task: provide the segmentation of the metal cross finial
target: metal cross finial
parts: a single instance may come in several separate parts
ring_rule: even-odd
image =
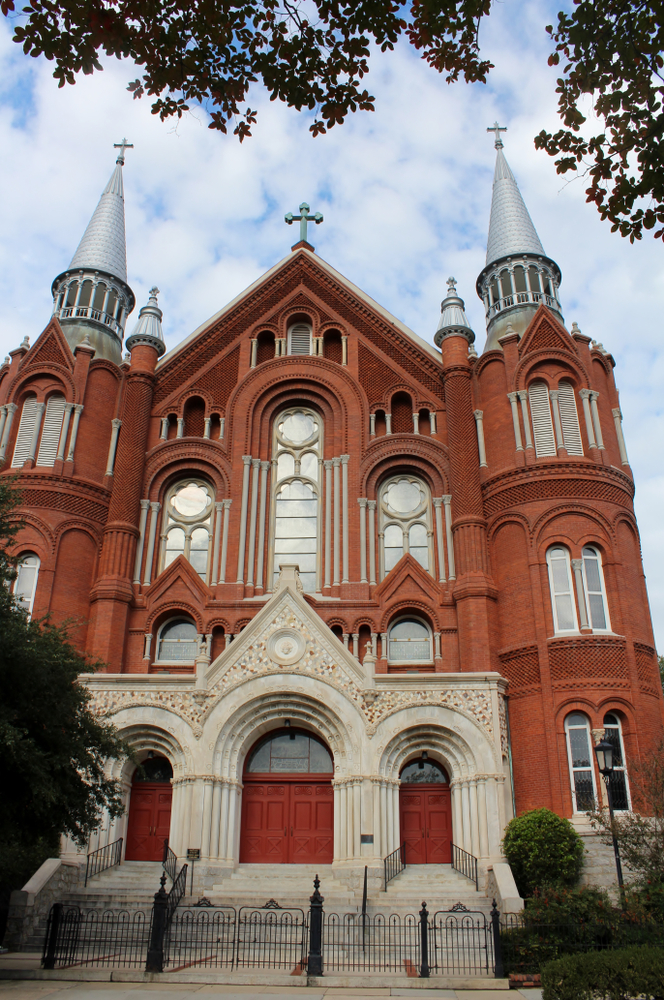
[[[300,215],[294,215],[291,211],[285,215],[285,222],[290,225],[295,221],[300,221],[300,241],[308,242],[307,237],[307,226],[308,222],[314,222],[318,225],[324,221],[323,213],[317,212],[309,215],[310,207],[307,203],[303,202],[299,207]]]
[[[486,131],[489,132],[494,132],[495,136],[495,148],[498,149],[503,148],[503,143],[500,134],[502,132],[507,131],[507,127],[501,127],[497,121],[496,121],[492,127],[488,127]]]
[[[116,163],[122,165],[124,165],[125,160],[124,159],[125,149],[130,148],[134,148],[132,144],[127,141],[124,137],[120,144],[114,144],[114,148],[118,148],[120,151],[117,158]]]
[[[156,298],[160,291],[156,286],[153,286],[149,291],[149,296],[152,297]]]
[[[457,296],[456,284],[457,284],[455,277],[451,277],[447,279],[448,292],[448,296]]]

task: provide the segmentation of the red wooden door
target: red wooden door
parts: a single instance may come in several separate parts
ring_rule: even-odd
[[[401,842],[406,844],[406,864],[443,863],[450,863],[452,835],[451,822],[451,804],[450,789],[443,784],[414,786],[402,785],[400,791],[400,812]]]
[[[331,863],[333,859],[333,790],[330,782],[308,781],[299,778],[294,781],[253,781],[245,776],[242,805],[240,863]]]
[[[169,837],[172,799],[172,785],[164,783],[147,783],[139,782],[132,786],[129,810],[127,833],[126,860],[147,861],[162,861],[164,840]]]

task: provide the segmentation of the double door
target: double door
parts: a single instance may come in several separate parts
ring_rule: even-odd
[[[314,863],[329,864],[333,859],[333,789],[330,781],[308,780],[299,777],[295,780],[270,780],[250,779],[245,776],[242,800],[240,863],[310,864]]]
[[[400,789],[400,820],[401,840],[406,846],[406,864],[451,863],[452,828],[451,821],[451,798],[449,786],[438,784],[433,785],[402,785]]]
[[[164,840],[169,837],[172,799],[172,786],[168,783],[149,783],[137,782],[132,785],[128,819],[125,860],[144,861],[161,861],[163,857]]]

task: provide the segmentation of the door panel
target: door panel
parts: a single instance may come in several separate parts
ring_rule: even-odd
[[[245,776],[243,795],[240,862],[307,863],[331,863],[333,859],[333,790],[330,782],[304,782],[301,778],[295,782],[252,781]]]
[[[443,788],[439,791],[434,792],[430,791],[425,792],[425,819],[427,835],[427,863],[451,863],[451,800],[449,788]]]
[[[127,833],[126,860],[149,861],[161,861],[163,857],[163,841],[169,837],[172,799],[172,786],[160,783],[136,783],[132,787],[130,800]]]
[[[425,820],[424,797],[421,789],[402,788],[400,792],[400,808],[401,840],[406,846],[405,855],[407,864],[422,864],[426,862]]]
[[[405,785],[400,788],[400,820],[401,840],[406,846],[406,864],[443,863],[451,863],[451,847],[452,839],[450,790],[448,786],[441,785],[409,787]]]
[[[282,863],[286,860],[287,842],[286,836],[288,789],[285,784],[249,783],[244,788],[242,801],[240,862],[267,862]]]

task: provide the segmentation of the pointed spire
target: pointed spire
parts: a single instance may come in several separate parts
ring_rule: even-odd
[[[491,212],[487,248],[486,265],[513,254],[530,253],[544,256],[545,252],[538,236],[515,179],[504,155],[502,141],[498,138],[496,142],[497,155],[494,176]]]
[[[127,279],[124,197],[122,169],[124,162],[124,150],[131,147],[123,140],[113,173],[101,196],[100,200],[73,258],[69,269],[77,268],[92,269],[106,272],[126,283]]]
[[[126,341],[126,347],[130,352],[137,343],[149,344],[157,350],[158,356],[162,356],[166,351],[161,322],[163,314],[158,305],[157,298],[159,290],[156,286],[150,289],[148,304],[141,308],[136,326]]]
[[[456,279],[451,277],[447,280],[448,294],[441,304],[441,316],[434,339],[435,344],[439,347],[445,337],[453,335],[463,335],[468,341],[469,345],[475,341],[475,334],[470,326],[465,313],[465,303],[458,295],[456,289]]]

